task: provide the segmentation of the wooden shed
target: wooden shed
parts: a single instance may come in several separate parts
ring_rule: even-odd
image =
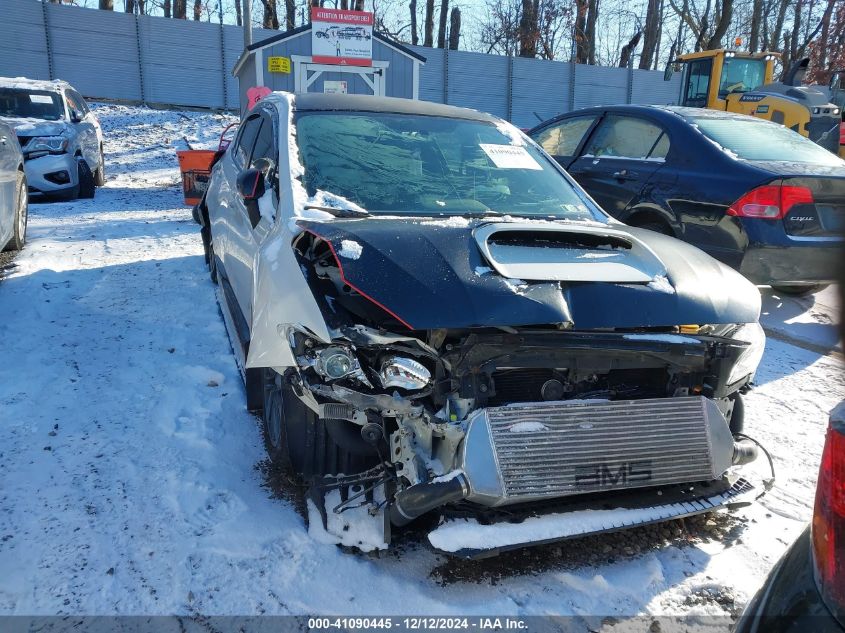
[[[233,69],[233,74],[238,78],[241,109],[245,109],[247,102],[246,92],[250,87],[265,86],[274,91],[280,90],[298,93],[334,91],[341,81],[346,93],[418,99],[420,67],[426,62],[425,57],[377,32],[373,32],[371,66],[349,66],[314,63],[312,59],[312,26],[309,24],[253,43],[244,50]]]

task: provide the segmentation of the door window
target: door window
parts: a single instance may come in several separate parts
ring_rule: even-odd
[[[87,103],[83,97],[75,90],[68,90],[67,93],[68,97],[72,97],[74,105],[84,114],[82,115],[86,115],[91,111]]]
[[[80,119],[84,117],[86,113],[82,105],[81,105],[79,96],[73,90],[66,90],[65,95],[71,115],[75,115]]]
[[[556,123],[535,135],[535,139],[551,156],[574,156],[581,141],[595,120],[595,117],[577,117]]]
[[[647,159],[658,144],[663,131],[660,127],[648,121],[639,118],[615,115],[609,115],[604,119],[588,144],[584,156],[591,157],[624,158],[639,160]]]
[[[241,127],[234,149],[234,160],[239,166],[243,167],[249,164],[250,162],[255,142],[262,124],[262,118],[256,114],[249,118]]]
[[[256,138],[250,161],[250,166],[263,172],[267,189],[273,192],[274,212],[277,207],[278,200],[279,180],[277,167],[279,158],[278,144],[275,137],[275,123],[273,118],[265,111],[261,116],[262,122]]]
[[[684,105],[694,107],[705,107],[707,104],[707,96],[709,91],[712,60],[708,59],[703,59],[694,61],[688,63],[688,74],[685,94]]]
[[[649,159],[665,159],[668,153],[670,145],[668,134],[663,132],[655,144],[648,156]]]
[[[276,147],[274,136],[274,126],[269,116],[263,114],[261,118],[263,122],[257,134],[250,162],[253,167],[257,159],[261,158],[270,159],[274,168],[278,163],[278,154]]]

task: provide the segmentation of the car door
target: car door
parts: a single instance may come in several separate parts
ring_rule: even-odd
[[[224,169],[230,189],[225,251],[223,259],[225,274],[248,325],[251,325],[253,278],[253,266],[256,252],[275,222],[275,212],[278,207],[278,180],[275,170],[278,160],[277,118],[271,105],[256,108],[243,124],[233,152]],[[253,228],[245,202],[237,192],[235,184],[238,176],[243,170],[255,167],[265,172],[265,197],[260,203],[261,215],[258,224]]]
[[[661,157],[658,152],[665,146],[661,139],[666,136],[665,130],[656,122],[639,116],[619,113],[608,113],[597,125],[584,145],[579,157],[569,165],[568,171],[602,208],[615,217],[621,216],[630,203],[640,192],[655,172],[661,168],[665,154]]]
[[[549,125],[535,128],[529,135],[564,168],[568,168],[575,158],[582,142],[596,123],[599,115],[587,115],[585,116],[574,116],[554,121]]]

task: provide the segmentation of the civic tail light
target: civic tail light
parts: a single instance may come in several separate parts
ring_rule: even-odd
[[[730,206],[727,213],[732,216],[751,218],[782,219],[793,206],[804,204],[812,204],[814,200],[811,190],[807,187],[775,184],[776,185],[764,185],[751,190],[745,194]]]
[[[829,609],[841,620],[845,615],[845,405],[841,405],[832,415],[826,438],[819,474],[812,527],[812,538],[817,580],[820,590]]]

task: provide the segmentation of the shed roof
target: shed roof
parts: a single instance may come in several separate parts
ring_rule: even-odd
[[[306,24],[301,26],[278,34],[253,43],[246,47],[238,59],[232,71],[233,75],[236,75],[242,65],[252,52],[269,47],[289,39],[300,36],[311,30],[312,24]],[[424,63],[426,62],[426,58],[400,43],[392,39],[377,31],[373,31],[373,37],[384,45],[388,46],[409,57]]]

